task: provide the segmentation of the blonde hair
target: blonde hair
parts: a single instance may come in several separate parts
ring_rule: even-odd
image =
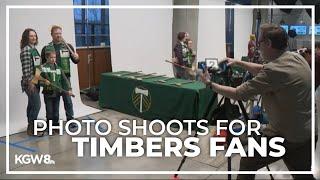
[[[62,30],[62,27],[57,25],[52,25],[51,30],[51,34],[53,34],[53,30],[54,32],[57,28],[58,29]]]
[[[250,35],[250,40],[251,40],[255,41],[256,39],[255,35],[253,34]]]
[[[53,54],[56,55],[56,52],[54,51],[47,51],[49,52],[45,52],[45,56],[47,60],[48,59],[52,53]]]

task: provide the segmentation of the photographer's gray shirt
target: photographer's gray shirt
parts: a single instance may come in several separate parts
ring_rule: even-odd
[[[303,142],[311,139],[311,70],[305,59],[297,53],[289,52],[284,52],[280,57],[264,65],[263,69],[252,79],[237,87],[236,90],[237,97],[242,100],[246,100],[255,95],[260,94],[262,95],[262,103],[268,115],[269,123],[264,133],[269,136],[281,136],[290,142]]]

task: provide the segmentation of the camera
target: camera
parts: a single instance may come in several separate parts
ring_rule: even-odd
[[[223,85],[235,87],[241,84],[244,76],[245,72],[244,70],[238,67],[232,67],[228,66],[227,61],[223,60],[218,61],[218,58],[206,58],[204,62],[199,62],[198,65],[199,69],[202,69],[202,72],[208,71],[210,75],[212,83],[213,82]]]

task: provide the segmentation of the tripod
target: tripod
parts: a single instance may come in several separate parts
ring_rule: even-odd
[[[222,114],[220,112],[220,117],[221,115],[224,117],[228,120],[227,125],[225,126],[229,127],[230,122],[240,116],[239,107],[240,107],[243,116],[246,122],[246,124],[249,119],[249,117],[246,111],[242,101],[239,100],[237,101],[239,106],[232,104],[230,99],[224,96],[225,97],[222,97],[217,108],[218,109],[223,109]],[[226,144],[227,148],[231,142],[232,138],[232,136],[229,129],[227,131]],[[227,162],[228,166],[227,167],[228,171],[231,171],[231,166],[232,164],[231,157],[229,157],[227,158]],[[231,180],[231,174],[228,174],[228,179]],[[216,112],[217,116],[219,115],[219,112]],[[217,117],[212,118],[216,120],[217,120]],[[224,102],[222,105],[222,101],[224,100]]]
[[[231,103],[230,98],[223,96],[220,101],[219,104],[222,104],[222,100],[224,99],[224,104],[220,106],[224,106],[224,117],[228,120],[227,127],[229,127],[230,122],[233,120],[234,120],[240,116],[240,113],[238,108],[235,108],[236,105],[232,104]],[[224,79],[224,83],[229,86],[231,86],[231,82],[232,72],[231,68],[226,68],[225,73],[223,73]],[[246,124],[248,124],[249,117],[244,105],[242,101],[240,100],[238,100],[238,105],[240,108],[244,119]],[[232,139],[231,133],[230,132],[228,128],[226,142],[227,146],[228,147]],[[231,171],[231,157],[228,157],[227,164],[228,162],[228,171]],[[254,133],[252,136],[253,138],[257,139],[257,134]],[[273,176],[270,173],[270,176],[271,180],[274,180]],[[230,180],[231,178],[231,174],[228,174],[228,179]],[[268,165],[266,165],[267,170],[270,171],[270,169]],[[243,79],[242,83],[244,83],[246,80],[247,79]],[[221,107],[217,107],[218,110]],[[260,102],[261,98],[261,96],[259,99]],[[215,120],[218,118],[214,118]]]
[[[227,125],[228,128],[230,123],[230,122],[234,120],[240,116],[239,107],[240,107],[244,119],[246,124],[248,124],[249,117],[247,112],[242,101],[238,99],[238,105],[231,104],[230,98],[223,96],[220,100],[217,106],[217,107],[209,118],[209,120],[227,119],[228,120]],[[230,86],[231,85],[230,80],[231,75],[232,77],[232,72],[230,68],[228,68],[223,75],[224,77],[224,83]],[[227,132],[226,142],[227,148],[231,142],[232,138],[229,128]],[[187,157],[185,156],[184,156],[180,163],[178,168],[177,171],[180,171]],[[231,171],[231,157],[228,157],[227,162],[228,166],[227,167],[228,171]],[[210,109],[207,109],[205,118],[206,116],[207,118],[210,112]],[[197,128],[194,137],[198,137],[198,126]],[[177,174],[173,175],[173,179],[179,179]],[[214,103],[215,99],[211,98],[210,104]],[[228,179],[231,180],[231,174],[228,174]],[[270,169],[268,165],[266,166],[269,172],[271,170]],[[273,180],[274,179],[272,175],[270,173],[271,180]],[[255,134],[253,134],[254,138],[258,136]],[[191,149],[186,150],[189,152],[190,150]],[[225,102],[222,104],[223,100]]]
[[[223,97],[222,97],[219,102],[216,109],[213,112],[209,119],[212,119],[217,120],[218,116],[221,116],[222,113],[224,117],[225,116],[226,116],[228,120],[228,124],[226,125],[229,125],[230,121],[234,120],[236,118],[235,116],[239,117],[240,113],[241,112],[234,112],[235,108],[234,109],[235,105],[232,105],[229,98]],[[246,112],[242,101],[238,101],[240,107],[246,120],[250,119],[249,118],[248,114]],[[182,160],[181,161],[177,170],[178,171],[180,171],[182,167],[186,160],[187,156],[184,155]],[[232,139],[233,138],[229,135],[230,133],[228,132],[226,144],[229,145]],[[228,162],[228,171],[231,171],[231,157],[228,157],[227,164]],[[195,131],[195,133],[194,137],[197,137],[198,135],[198,126]],[[172,179],[179,179],[178,176],[178,174],[175,174]],[[210,113],[210,109],[207,109],[205,118]],[[214,103],[215,98],[212,98],[210,102],[210,104]],[[231,174],[228,174],[228,179],[231,180]],[[222,104],[222,103],[224,99],[224,104]],[[190,150],[191,149],[186,150],[189,152]],[[190,144],[194,144],[193,142]]]

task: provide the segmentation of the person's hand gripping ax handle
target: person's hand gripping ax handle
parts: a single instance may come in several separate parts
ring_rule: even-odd
[[[44,78],[41,76],[41,72],[40,69],[36,68],[35,74],[33,79],[30,81],[34,84],[38,84],[38,81],[49,81],[52,86],[66,93],[69,93],[69,91],[67,91],[64,89],[54,84],[48,80]],[[76,97],[74,96],[76,95],[72,94],[69,96]]]
[[[75,53],[71,48],[66,42],[64,39],[65,38],[60,39],[62,40],[62,42],[68,49],[71,54],[75,54]]]

